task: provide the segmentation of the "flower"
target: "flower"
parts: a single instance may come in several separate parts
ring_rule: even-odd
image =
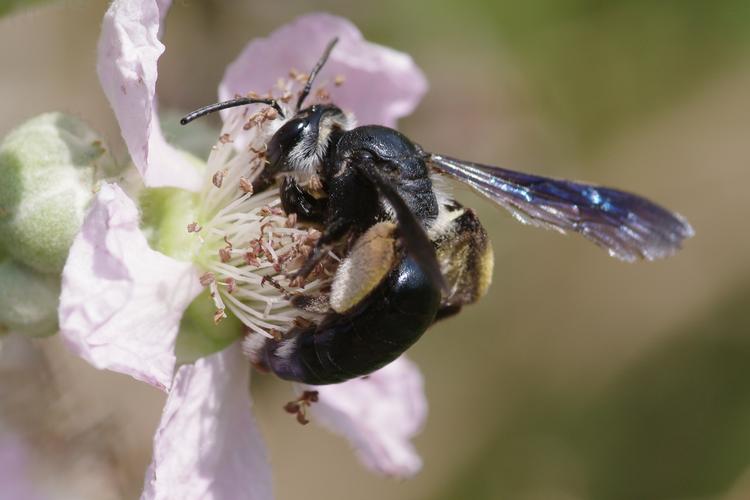
[[[157,59],[165,49],[158,38],[170,2],[150,0],[115,0],[105,14],[99,46],[98,73],[104,90],[114,110],[133,161],[144,182],[162,209],[147,231],[140,226],[149,218],[147,200],[142,214],[123,188],[115,184],[102,184],[75,239],[64,269],[59,317],[60,331],[70,349],[97,367],[125,373],[168,392],[166,405],[154,439],[154,457],[147,474],[143,498],[236,498],[271,499],[271,480],[263,444],[250,411],[249,366],[232,334],[195,356],[193,363],[178,363],[174,345],[190,326],[191,311],[209,299],[198,296],[206,286],[215,304],[214,320],[224,325],[236,317],[258,335],[288,328],[296,313],[272,287],[262,287],[264,275],[283,280],[281,258],[291,259],[308,232],[293,225],[281,214],[274,192],[248,193],[246,178],[262,164],[263,146],[281,122],[261,107],[226,111],[222,133],[201,174],[195,160],[166,142],[159,127],[156,99]],[[323,13],[304,16],[263,39],[252,41],[227,70],[219,89],[220,98],[272,89],[281,98],[299,88],[299,78],[286,78],[291,68],[310,68],[330,39],[337,35],[340,41],[319,79],[324,83],[341,74],[347,82],[328,89],[333,101],[365,123],[395,124],[397,118],[412,111],[426,89],[424,77],[408,56],[367,42],[350,22]],[[422,464],[409,440],[420,428],[426,414],[421,375],[414,364],[403,357],[366,378],[322,387],[294,386],[298,394],[317,390],[317,402],[303,402],[310,416],[333,431],[347,437],[366,466],[384,474],[403,477],[416,473]],[[321,286],[314,279],[305,289]]]

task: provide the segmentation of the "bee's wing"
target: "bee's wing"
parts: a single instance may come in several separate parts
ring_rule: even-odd
[[[693,229],[683,217],[641,197],[618,190],[562,180],[557,180],[454,159],[432,153],[428,158],[433,167],[462,181],[511,212],[514,217],[523,223],[557,230],[561,232],[571,231],[579,233],[607,250],[611,256],[627,261],[633,261],[640,258],[652,260],[669,256],[679,249],[683,240],[693,235]]]

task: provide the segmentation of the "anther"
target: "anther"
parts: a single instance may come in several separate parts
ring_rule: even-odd
[[[287,219],[285,223],[285,227],[290,228],[292,228],[296,226],[298,218],[298,216],[296,213],[292,213],[287,216]]]
[[[212,178],[212,182],[217,188],[221,188],[223,182],[224,176],[228,173],[224,170],[220,170],[216,172],[215,172]]]
[[[231,259],[231,248],[225,247],[218,249],[218,252],[220,259],[222,263],[226,263],[230,261]]]
[[[292,414],[296,414],[296,420],[302,425],[309,423],[307,416],[307,411],[311,404],[318,401],[318,391],[304,391],[300,397],[295,400],[289,402],[283,407],[285,412]]]
[[[270,283],[274,288],[284,293],[288,293],[286,289],[280,285],[277,281],[269,276],[263,276],[261,280],[261,287],[266,283]]]
[[[292,414],[297,414],[300,410],[300,404],[294,401],[290,401],[284,406],[284,410],[289,413]]]
[[[253,194],[253,186],[251,181],[244,177],[240,177],[239,182],[240,189],[245,193],[248,194]]]
[[[227,317],[227,316],[224,309],[217,309],[213,317],[214,324],[217,325],[224,319]]]
[[[322,88],[317,89],[315,94],[319,101],[329,101],[331,97],[330,94],[325,88],[321,87]]]
[[[210,272],[205,272],[199,277],[199,281],[202,286],[208,286],[215,281],[215,277],[214,273]]]
[[[268,107],[264,112],[264,115],[267,121],[268,120],[275,120],[278,116],[278,112],[273,108]]]

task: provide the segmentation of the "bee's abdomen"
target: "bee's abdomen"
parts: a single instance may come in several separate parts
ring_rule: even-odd
[[[379,286],[360,304],[345,314],[329,314],[319,325],[293,331],[282,341],[269,341],[265,344],[263,356],[266,366],[281,378],[316,385],[336,383],[371,373],[394,360],[418,340],[427,328],[433,323],[440,304],[441,292],[422,271],[419,265],[409,257],[404,257]]]

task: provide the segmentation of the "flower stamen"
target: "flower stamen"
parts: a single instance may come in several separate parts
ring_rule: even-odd
[[[300,397],[295,400],[288,402],[283,408],[286,412],[295,415],[298,422],[302,425],[306,425],[309,421],[307,417],[307,411],[311,404],[317,402],[319,399],[319,395],[318,391],[304,391]]]
[[[188,233],[202,232],[194,241],[194,262],[205,270],[200,283],[208,288],[215,306],[214,322],[221,321],[230,310],[252,334],[281,338],[301,320],[314,323],[320,319],[320,314],[297,309],[289,300],[293,295],[318,293],[330,283],[329,273],[325,266],[336,262],[331,260],[315,269],[306,283],[301,280],[292,283],[287,276],[300,267],[320,234],[316,228],[302,225],[295,215],[286,215],[280,204],[279,190],[276,186],[254,194],[253,182],[266,163],[268,141],[283,123],[279,113],[271,107],[241,108],[228,110],[220,136],[209,156],[207,172],[198,212],[198,220],[188,226]],[[282,79],[278,83],[282,96],[291,95],[298,82],[306,82],[306,75],[296,73],[291,81]],[[285,103],[284,116],[291,117],[295,112]]]

